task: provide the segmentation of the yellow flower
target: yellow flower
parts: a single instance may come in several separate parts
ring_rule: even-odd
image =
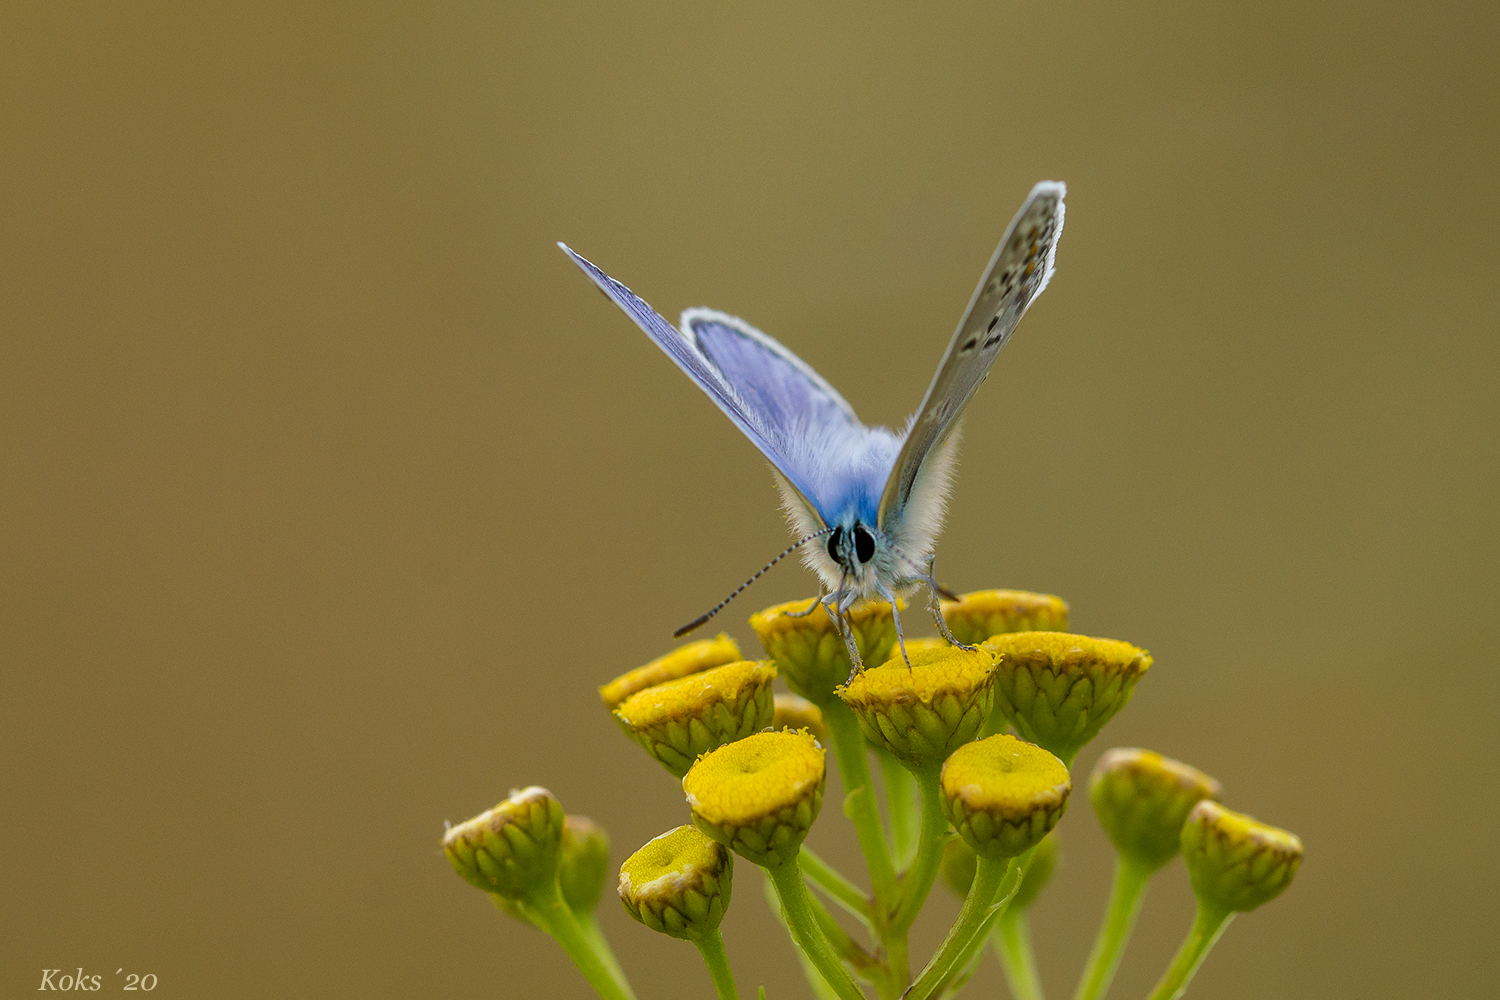
[[[786,729],[808,729],[823,745],[828,743],[828,733],[821,709],[806,699],[798,695],[786,693],[773,694],[774,712],[772,727],[777,730]]]
[[[957,601],[941,601],[941,609],[949,628],[960,642],[972,645],[983,641],[996,634],[1027,631],[1061,631],[1067,628],[1069,606],[1058,597],[1022,591],[1004,590],[983,590],[960,595]]]
[[[1181,847],[1196,895],[1203,903],[1234,911],[1249,911],[1275,898],[1290,884],[1300,864],[1304,846],[1295,834],[1256,821],[1253,817],[1230,811],[1215,801],[1204,799],[1193,808],[1181,830]]]
[[[597,690],[608,708],[614,709],[632,695],[649,687],[742,659],[736,641],[722,632],[716,638],[689,642],[670,653],[626,673]]]
[[[790,602],[765,609],[752,616],[750,622],[767,652],[776,661],[782,677],[793,691],[822,706],[834,696],[834,689],[848,679],[852,671],[852,664],[845,645],[833,621],[824,608],[818,606],[804,616],[798,616],[809,607],[810,600]],[[850,610],[848,619],[863,664],[881,663],[888,657],[895,642],[894,619],[891,606],[884,602],[870,602]]]
[[[550,792],[538,785],[512,792],[506,800],[482,814],[449,829],[442,840],[445,855],[460,876],[480,889],[513,899],[523,899],[555,878],[565,819],[562,806]]]
[[[777,674],[774,666],[764,661],[741,661],[709,669],[650,687],[631,695],[614,712],[624,731],[675,776],[681,777],[700,755],[771,726],[774,710],[771,682]]]
[[[819,811],[826,774],[823,750],[808,732],[775,731],[756,734],[702,756],[683,779],[683,787],[696,825],[709,836],[759,866],[778,867],[793,859]]]
[[[621,865],[618,892],[628,914],[652,929],[684,940],[699,940],[717,930],[731,899],[733,856],[726,848],[691,826],[682,826],[650,841]]]
[[[1008,735],[997,735],[961,746],[943,765],[940,782],[946,814],[961,837],[978,854],[992,860],[1014,857],[1036,845],[1056,824],[1064,813],[1071,786],[1068,770],[1052,753]]]
[[[853,710],[867,738],[913,768],[935,768],[957,748],[975,737],[992,709],[994,663],[987,651],[970,651],[945,645],[935,648],[909,650],[910,666],[898,655],[878,667],[860,672],[838,691],[840,698]]]
[[[1102,755],[1091,777],[1090,796],[1102,826],[1119,851],[1153,870],[1165,864],[1178,853],[1183,824],[1197,801],[1217,798],[1221,790],[1219,782],[1193,767],[1153,752],[1134,748],[1115,748]]]
[[[1152,663],[1150,654],[1127,643],[1057,632],[1025,632],[996,635],[980,645],[996,658],[995,711],[1025,739],[1047,749],[1067,764],[1129,700],[1136,683]]]

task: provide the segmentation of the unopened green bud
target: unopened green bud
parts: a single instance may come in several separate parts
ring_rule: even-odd
[[[774,731],[759,733],[720,748],[699,759],[682,781],[695,824],[707,835],[757,865],[776,868],[794,859],[820,809],[826,773],[823,750],[807,732]]]
[[[964,841],[978,854],[993,861],[1016,856],[1036,845],[1056,824],[1065,810],[1071,784],[1066,766],[1048,751],[1008,735],[997,735],[960,746],[943,765],[940,781],[945,813]]]
[[[944,844],[943,852],[940,864],[940,873],[945,883],[961,898],[967,897],[977,869],[977,857],[972,849],[962,839],[950,837]]]
[[[777,730],[788,729],[794,730],[807,729],[822,745],[827,745],[829,740],[828,733],[821,709],[806,699],[798,695],[778,692],[773,695],[774,713],[772,727]]]
[[[980,643],[996,634],[1029,631],[1064,631],[1068,622],[1068,605],[1055,596],[1012,590],[983,590],[960,595],[958,601],[941,601],[941,609],[950,630],[959,641],[970,645]]]
[[[1216,802],[1205,798],[1194,806],[1181,830],[1181,847],[1195,893],[1202,903],[1234,911],[1250,911],[1276,897],[1290,884],[1300,864],[1304,848],[1299,838],[1290,832],[1262,824],[1251,817],[1228,810]]]
[[[721,632],[716,638],[690,642],[643,666],[630,671],[598,689],[607,707],[613,710],[632,695],[649,687],[743,659],[735,640]]]
[[[750,620],[768,655],[775,660],[782,678],[793,691],[822,706],[834,697],[834,689],[851,677],[852,665],[846,646],[833,620],[824,607],[814,607],[810,614],[800,615],[810,607],[808,599],[778,605],[756,613]],[[847,616],[862,663],[866,665],[885,662],[895,642],[894,618],[890,604],[876,600],[851,609]]]
[[[609,873],[609,841],[604,829],[587,817],[568,815],[565,819],[559,865],[559,884],[565,901],[574,914],[590,912],[595,908]]]
[[[1149,653],[1124,642],[1056,632],[1025,632],[997,635],[980,644],[996,658],[995,711],[1023,737],[1069,762],[1131,698],[1135,684],[1153,662]]]
[[[1150,751],[1132,748],[1115,748],[1102,755],[1091,777],[1090,796],[1101,825],[1119,851],[1152,870],[1165,864],[1178,854],[1181,830],[1190,811],[1202,799],[1216,799],[1222,790],[1218,781],[1191,766]]]
[[[511,793],[509,798],[492,809],[448,830],[443,839],[444,853],[459,875],[480,889],[513,899],[524,899],[556,878],[565,818],[561,804],[549,791],[536,785]]]
[[[898,654],[880,666],[862,671],[837,692],[854,712],[867,739],[913,768],[936,768],[956,749],[974,738],[989,715],[993,704],[993,658],[983,650],[971,651],[946,645],[936,648],[909,650],[910,664]]]
[[[763,661],[738,661],[643,689],[625,700],[614,713],[625,732],[676,777],[682,777],[700,755],[771,726],[774,711],[771,682],[777,674],[774,665]]]
[[[699,940],[716,931],[730,902],[734,859],[730,851],[692,826],[682,826],[651,841],[624,862],[619,873],[619,894],[627,913],[653,930],[686,940]]]
[[[1055,829],[1039,842],[1019,888],[1009,904],[1009,912],[1015,913],[1030,907],[1050,879],[1056,867],[1058,833]],[[951,838],[945,843],[940,870],[946,884],[960,897],[967,896],[976,871],[977,857],[974,852],[961,838]]]
[[[1039,842],[1019,888],[1010,903],[1010,912],[1018,913],[1027,909],[1034,903],[1051,878],[1057,866],[1058,854],[1058,831],[1054,830]]]

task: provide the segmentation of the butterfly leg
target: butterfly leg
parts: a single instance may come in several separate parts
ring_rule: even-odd
[[[903,658],[909,670],[911,669],[910,659],[904,644],[904,639],[896,596],[889,590],[882,586],[879,591],[883,599],[890,603],[892,610],[897,640]]]
[[[839,631],[850,657],[853,673],[862,672],[863,666],[852,628],[847,622],[847,611],[852,605],[856,596],[855,592],[841,590],[825,595],[821,600]]]
[[[977,647],[959,642],[948,627],[940,606],[939,595],[942,589],[936,582],[933,572],[935,556],[929,556],[926,565],[926,573],[925,580],[929,593],[929,609],[932,614],[938,630],[943,639],[955,647],[970,651],[974,651]]]
[[[806,609],[798,612],[784,612],[785,617],[802,618],[810,614],[823,602],[827,592],[820,584],[820,591],[818,597],[815,598]]]

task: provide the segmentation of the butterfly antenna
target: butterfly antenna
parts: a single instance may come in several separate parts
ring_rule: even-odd
[[[926,568],[908,555],[887,538],[886,540],[893,552],[917,573],[926,574]],[[933,581],[936,592],[943,598],[952,601],[960,600],[961,596],[934,581]]]
[[[806,543],[830,533],[834,529],[830,527],[801,538],[769,562],[709,611],[674,631],[673,638],[680,638],[705,624],[735,598],[775,565]]]

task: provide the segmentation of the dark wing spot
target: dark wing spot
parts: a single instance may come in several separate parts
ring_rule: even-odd
[[[997,324],[999,319],[998,312],[990,321],[987,327],[987,332],[992,332]]]
[[[971,350],[977,345],[977,337],[972,337],[964,343],[961,348],[961,352],[966,352]]]

